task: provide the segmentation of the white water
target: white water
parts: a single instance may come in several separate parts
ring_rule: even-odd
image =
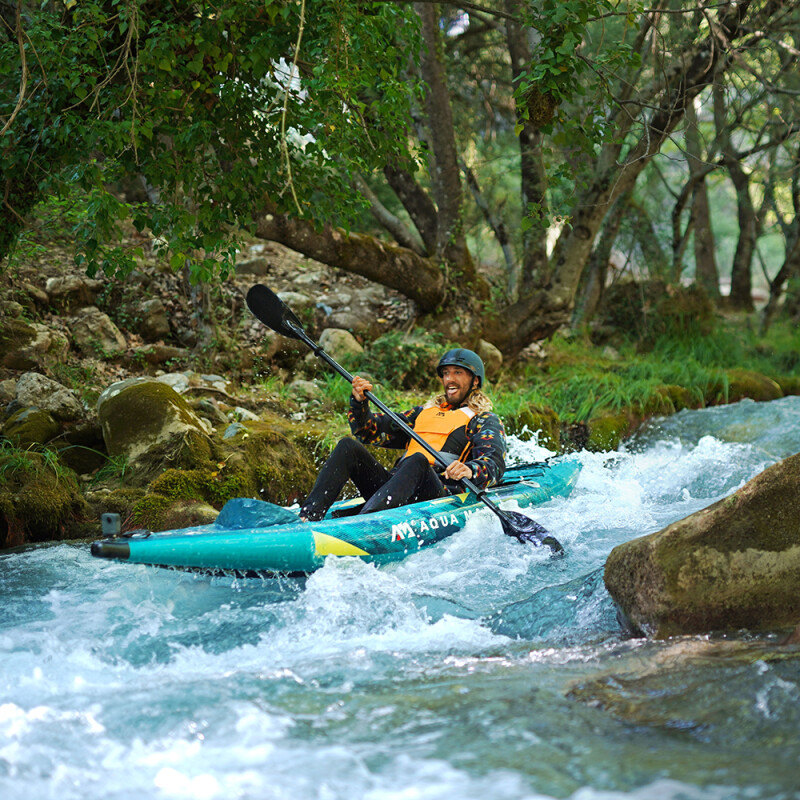
[[[655,643],[624,638],[602,583],[602,563],[615,544],[656,530],[733,491],[774,461],[800,450],[800,397],[687,412],[653,423],[622,451],[611,454],[580,454],[584,469],[572,497],[547,504],[535,515],[564,544],[568,555],[560,560],[508,538],[489,512],[473,519],[465,531],[396,565],[380,569],[346,559],[333,559],[309,580],[251,581],[206,577],[91,559],[86,544],[61,544],[0,555],[0,797],[5,800],[163,798],[290,798],[294,800],[531,800],[550,797],[577,800],[800,798],[800,660],[796,651],[765,638],[740,641],[695,637]],[[533,444],[514,442],[513,453],[523,460],[543,454]]]

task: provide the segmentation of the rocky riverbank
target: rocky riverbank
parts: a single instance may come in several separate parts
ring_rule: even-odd
[[[0,294],[0,442],[0,548],[50,540],[95,535],[99,512],[120,512],[127,527],[160,528],[210,518],[227,498],[246,493],[276,502],[290,502],[309,488],[319,456],[319,443],[331,435],[331,421],[313,422],[314,410],[322,410],[322,390],[312,379],[318,367],[300,344],[273,334],[249,314],[243,302],[247,289],[255,282],[267,282],[300,315],[308,329],[341,357],[361,350],[363,342],[414,319],[411,304],[395,292],[308,260],[278,245],[259,242],[243,255],[233,276],[205,292],[152,260],[124,281],[92,279],[76,272],[67,255],[52,247],[46,260],[6,274]],[[292,385],[280,398],[269,386]]]

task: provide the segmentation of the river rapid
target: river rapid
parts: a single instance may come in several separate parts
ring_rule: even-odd
[[[686,637],[659,642],[625,638],[601,579],[604,562],[614,545],[659,529],[723,497],[778,460],[800,450],[800,397],[766,403],[745,402],[656,419],[616,453],[580,453],[583,471],[571,497],[550,502],[534,515],[563,543],[568,555],[560,560],[506,537],[489,511],[475,516],[463,532],[398,564],[378,569],[356,560],[330,559],[322,570],[304,580],[236,580],[95,560],[85,543],[63,543],[0,555],[0,796],[6,800],[140,800],[144,798],[340,800],[629,800],[800,799],[800,651],[772,637]],[[518,461],[548,455],[533,442],[510,442]]]

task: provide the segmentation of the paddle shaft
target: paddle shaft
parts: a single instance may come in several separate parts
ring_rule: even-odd
[[[369,391],[365,391],[365,396],[373,403],[399,427],[420,445],[425,451],[431,455],[439,466],[445,468],[449,465],[441,456],[439,452],[432,447],[409,426],[405,419],[391,410]],[[318,344],[312,339],[300,328],[292,323],[288,322],[297,336],[309,346],[315,354],[322,359],[352,385],[353,376],[337,362]],[[492,501],[485,497],[485,493],[467,478],[460,478],[459,481],[464,488],[473,493],[486,505],[499,516],[503,516],[503,512]]]

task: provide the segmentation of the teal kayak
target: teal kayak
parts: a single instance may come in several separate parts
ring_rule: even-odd
[[[240,498],[227,502],[213,524],[161,532],[137,531],[93,542],[90,549],[93,556],[135,563],[208,572],[232,572],[249,576],[306,575],[322,567],[327,556],[349,556],[380,565],[395,561],[453,535],[464,527],[471,516],[486,508],[473,493],[462,493],[364,515],[357,515],[361,498],[336,503],[323,521],[301,523],[296,512],[254,499]],[[557,497],[568,497],[578,477],[581,465],[574,458],[511,467],[507,470],[502,483],[486,493],[497,504],[514,502],[522,508],[532,508]]]

